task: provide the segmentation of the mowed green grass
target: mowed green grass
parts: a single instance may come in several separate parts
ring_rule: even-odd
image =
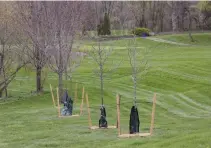
[[[157,37],[171,41],[180,42],[180,43],[184,43],[188,44],[187,43],[191,45],[195,45],[208,46],[210,45],[210,42],[211,38],[210,33],[193,33],[192,36],[194,40],[194,42],[191,42],[190,37],[189,39],[189,34],[187,33],[185,34],[170,35],[166,35],[158,36]]]
[[[97,130],[93,131],[88,129],[88,118],[85,105],[83,116],[72,118],[57,118],[57,112],[52,103],[51,95],[49,89],[49,83],[55,88],[57,85],[57,76],[49,70],[46,70],[47,76],[45,87],[45,93],[37,96],[29,93],[35,89],[35,74],[29,70],[21,70],[9,88],[10,99],[0,101],[0,148],[38,148],[88,147],[103,147],[107,148],[119,147],[166,148],[211,148],[211,90],[211,71],[210,67],[211,63],[211,43],[207,42],[207,46],[203,46],[202,41],[196,46],[178,46],[155,42],[141,38],[137,39],[139,46],[139,50],[152,47],[148,56],[150,68],[145,76],[138,81],[138,90],[137,94],[139,115],[141,124],[140,125],[141,132],[145,132],[149,130],[150,123],[153,93],[157,92],[157,102],[155,118],[155,129],[152,137],[144,138],[137,137],[135,138],[123,139],[117,138],[117,129],[101,130]],[[128,131],[129,115],[133,97],[133,88],[131,76],[131,70],[126,48],[129,40],[108,41],[101,43],[105,47],[113,47],[114,51],[106,65],[110,67],[112,62],[117,63],[122,60],[121,64],[117,71],[108,77],[105,81],[105,103],[107,110],[107,119],[109,125],[116,125],[116,112],[115,97],[117,93],[122,94],[121,103],[121,122],[122,132],[127,133]],[[81,99],[81,91],[83,85],[88,94],[90,103],[93,124],[97,125],[99,117],[100,91],[99,78],[93,75],[92,71],[95,66],[90,57],[86,57],[73,75],[73,81],[78,83],[78,99],[75,105],[74,113],[78,113]],[[75,83],[65,82],[70,94],[74,96]],[[93,42],[82,46],[86,49],[90,49]],[[195,39],[201,40],[196,35]]]

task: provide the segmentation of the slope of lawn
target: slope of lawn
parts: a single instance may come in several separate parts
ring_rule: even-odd
[[[0,100],[0,148],[40,148],[93,147],[102,147],[106,148],[115,147],[124,148],[128,147],[157,148],[211,148],[211,86],[211,71],[210,67],[211,63],[211,48],[208,46],[178,46],[167,44],[159,43],[144,39],[137,39],[139,50],[150,49],[148,59],[150,67],[147,74],[143,78],[138,80],[138,90],[137,94],[139,115],[141,124],[140,125],[141,132],[149,131],[153,93],[157,92],[157,100],[154,136],[146,138],[138,138],[121,139],[117,138],[117,130],[115,129],[90,131],[88,128],[88,119],[85,105],[83,116],[72,118],[57,118],[56,108],[53,107],[49,86],[50,83],[55,88],[57,85],[57,76],[49,70],[45,70],[46,74],[45,91],[43,95],[33,95],[29,93],[35,89],[35,74],[29,70],[23,70],[19,72],[16,78],[9,87],[10,96],[9,100]],[[106,64],[110,69],[112,62],[115,64],[122,60],[121,64],[117,71],[105,79],[105,103],[107,110],[107,118],[109,125],[116,125],[116,112],[115,97],[117,92],[122,95],[121,102],[121,124],[122,132],[128,133],[129,113],[132,105],[133,93],[133,88],[131,76],[131,71],[126,47],[130,39],[103,42],[101,46],[114,48],[113,53]],[[73,75],[73,82],[64,82],[70,93],[74,97],[75,82],[78,82],[78,99],[75,104],[74,113],[78,113],[81,99],[81,90],[83,85],[88,94],[90,103],[93,124],[97,125],[99,118],[100,93],[99,80],[92,72],[95,66],[91,58],[87,56]],[[83,45],[83,48],[91,50],[92,43]],[[170,37],[177,38],[177,35]],[[205,42],[208,40],[205,36]],[[183,40],[184,44],[187,41]]]
[[[190,37],[189,39],[189,34],[187,33],[185,34],[169,35],[156,36],[159,38],[165,39],[166,40],[173,41],[181,43],[185,43],[188,44],[186,43],[193,45],[197,45],[206,46],[211,45],[211,41],[210,43],[211,37],[211,33],[192,33],[192,36],[194,40],[194,42],[191,42]]]

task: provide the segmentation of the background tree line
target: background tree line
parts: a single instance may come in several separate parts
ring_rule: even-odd
[[[85,25],[87,30],[92,30],[96,29],[96,26],[102,24],[105,15],[109,15],[108,16],[110,20],[110,25],[111,29],[116,29],[121,30],[128,29],[132,29],[135,27],[143,27],[148,28],[154,32],[158,33],[161,32],[168,32],[173,31],[175,32],[188,30],[190,21],[191,21],[192,26],[191,26],[193,30],[200,30],[202,29],[207,30],[211,29],[210,11],[211,13],[210,7],[211,3],[208,1],[148,1],[119,1],[101,2],[88,2],[89,7],[88,12],[86,17],[88,21],[85,21],[86,25]],[[190,13],[191,19],[189,19],[189,11]]]

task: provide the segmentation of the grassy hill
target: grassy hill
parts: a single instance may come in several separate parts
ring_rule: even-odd
[[[192,45],[196,45],[207,46],[211,45],[210,41],[211,39],[211,35],[210,35],[211,33],[194,33],[192,36],[194,40],[194,42],[191,42],[189,37],[188,32],[185,34],[169,35],[165,35],[159,36],[157,37],[171,41],[173,41],[183,43],[187,43]]]
[[[82,117],[59,119],[57,116],[56,108],[53,107],[49,88],[49,84],[53,84],[54,89],[57,85],[57,76],[47,69],[47,77],[45,87],[45,93],[42,95],[31,95],[29,92],[35,89],[35,74],[29,70],[23,70],[19,73],[14,82],[10,85],[9,90],[11,97],[7,100],[0,100],[0,148],[38,148],[89,147],[121,147],[164,148],[162,147],[175,148],[211,148],[211,127],[210,129],[211,121],[211,71],[210,67],[211,63],[211,51],[209,39],[211,34],[198,34],[193,36],[197,41],[194,46],[179,46],[155,42],[141,38],[137,40],[139,45],[139,49],[150,48],[150,53],[148,57],[150,68],[144,78],[139,80],[137,93],[141,132],[149,131],[153,92],[157,92],[157,100],[154,136],[147,138],[138,138],[121,139],[117,138],[117,130],[100,130],[92,131],[88,129],[88,119],[86,111]],[[122,94],[121,103],[121,118],[122,132],[128,132],[129,114],[132,103],[133,86],[131,76],[131,71],[126,49],[129,39],[114,41],[107,41],[102,43],[103,46],[108,47],[112,46],[114,51],[108,63],[110,67],[112,59],[116,63],[122,59],[124,59],[117,71],[105,80],[105,104],[107,109],[108,125],[116,125],[116,112],[115,97],[116,93]],[[99,78],[92,74],[92,70],[95,66],[90,58],[86,57],[72,77],[79,85],[78,91],[81,91],[83,85],[89,96],[93,124],[97,125],[99,119],[100,91]],[[185,43],[189,43],[187,35],[158,36],[168,40],[172,40]],[[75,92],[70,88],[74,88],[74,83],[65,82],[73,97]],[[91,46],[95,42],[89,43],[85,42],[82,48],[90,50]],[[75,105],[75,113],[79,113],[79,100]],[[81,99],[81,92],[78,95]]]

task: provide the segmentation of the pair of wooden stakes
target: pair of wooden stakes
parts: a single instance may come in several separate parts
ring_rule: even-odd
[[[145,133],[129,134],[123,134],[121,133],[120,120],[120,100],[121,96],[120,95],[116,95],[117,113],[117,125],[115,126],[109,126],[106,128],[103,129],[118,129],[118,137],[121,138],[139,137],[144,137],[151,136],[153,134],[154,122],[155,115],[156,101],[156,94],[154,94],[153,101],[151,117],[151,120],[150,131]],[[52,100],[54,105],[58,110],[58,117],[77,117],[81,116],[83,112],[84,98],[85,92],[83,86],[82,93],[82,98],[80,106],[80,113],[78,114],[73,115],[69,116],[61,116],[60,110],[60,106],[58,88],[57,89],[57,107],[55,101],[55,100],[52,89],[51,85],[50,84],[50,88],[52,96]],[[99,126],[93,126],[92,123],[90,109],[88,95],[88,93],[86,93],[86,101],[88,117],[89,129],[93,130],[98,129],[100,129]],[[77,99],[77,84],[76,82],[75,97],[75,102]]]
[[[50,89],[52,97],[52,101],[55,108],[57,108],[58,113],[58,117],[60,118],[65,117],[80,117],[78,116],[82,115],[83,111],[84,95],[84,88],[83,86],[82,93],[82,98],[80,106],[80,113],[78,114],[76,114],[68,116],[62,116],[61,113],[61,106],[59,96],[58,86],[56,89],[57,99],[57,105],[56,103],[53,91],[51,84],[50,85]],[[77,82],[75,88],[75,93],[74,102],[76,102],[78,97],[77,94]]]

